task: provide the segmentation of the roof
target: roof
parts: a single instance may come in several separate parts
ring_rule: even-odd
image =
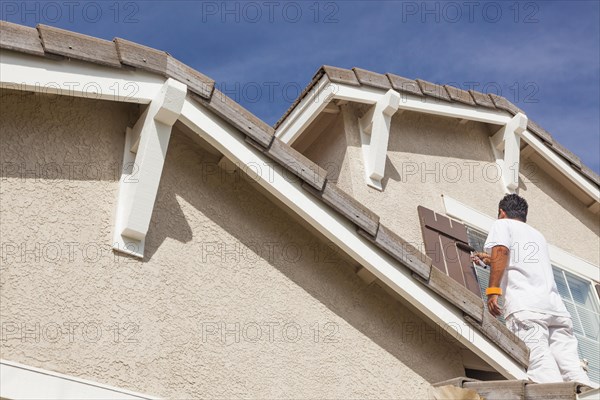
[[[388,90],[393,89],[400,92],[449,103],[456,103],[476,108],[485,108],[503,111],[513,116],[519,113],[524,113],[521,109],[502,96],[484,93],[473,90],[466,91],[450,85],[440,85],[420,79],[411,79],[390,73],[383,74],[359,68],[346,69],[330,66],[322,66],[317,71],[308,85],[285,113],[274,125],[275,130],[279,127],[295,109],[302,100],[319,81],[325,75],[331,82],[353,86]],[[600,185],[600,176],[582,162],[578,156],[556,141],[550,133],[534,121],[528,118],[527,129],[541,139],[545,145],[569,163],[577,171],[596,185]]]
[[[56,60],[75,59],[123,70],[137,69],[172,78],[187,85],[192,99],[221,117],[243,134],[248,145],[258,149],[263,156],[271,159],[300,178],[304,188],[353,224],[355,230],[396,261],[400,268],[407,268],[416,280],[460,310],[464,320],[523,367],[528,365],[528,350],[524,343],[488,312],[482,299],[469,292],[466,288],[432,266],[432,260],[420,252],[383,224],[377,214],[326,179],[326,171],[293,148],[274,136],[274,129],[215,88],[214,81],[173,58],[170,54],[119,38],[109,41],[43,25],[32,28],[0,21],[0,48]],[[329,73],[334,79],[350,81],[359,86],[369,76],[369,84],[385,85],[387,81],[376,75],[362,74],[357,75],[352,71],[323,67],[319,73]],[[499,104],[504,104],[500,99],[494,99]],[[392,79],[397,85],[400,80]]]

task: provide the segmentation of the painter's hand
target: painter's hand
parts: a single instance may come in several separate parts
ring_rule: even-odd
[[[499,304],[499,295],[490,295],[489,294],[487,303],[489,312],[495,317],[497,317],[501,315],[502,314],[502,310]]]
[[[476,252],[471,256],[471,260],[477,263],[481,261],[485,264],[490,265],[491,260],[491,256],[487,253],[483,252]]]

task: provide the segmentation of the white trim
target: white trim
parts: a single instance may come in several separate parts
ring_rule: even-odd
[[[4,399],[16,400],[59,399],[95,400],[114,399],[124,400],[141,399],[158,399],[158,398],[115,387],[110,386],[82,379],[5,360],[0,360],[0,375],[1,379],[0,392],[0,397]]]
[[[247,173],[269,192],[338,246],[361,265],[366,268],[380,280],[422,312],[442,329],[456,329],[454,336],[466,347],[474,352],[507,378],[525,379],[526,373],[520,365],[480,333],[465,322],[461,311],[414,279],[407,268],[397,268],[397,261],[381,250],[377,248],[359,234],[354,224],[331,209],[325,204],[302,188],[299,180],[289,180],[289,174],[279,169],[260,152],[247,144],[241,134],[227,123],[188,98],[184,105],[180,120]]]
[[[374,105],[388,92],[387,90],[368,87],[359,87],[337,83],[332,83],[325,75],[307,94],[278,128],[275,135],[290,145],[297,139],[306,128],[327,105],[331,100],[340,100]],[[395,92],[400,96],[398,111],[408,110],[456,118],[469,121],[471,120],[499,125],[504,125],[511,121],[511,117],[500,111],[474,108],[457,103],[427,102],[426,98],[408,94]]]
[[[548,244],[551,262],[564,269],[588,280],[598,282],[600,271],[599,267],[574,255],[551,244]],[[488,232],[495,219],[472,208],[448,196],[443,195],[443,202],[447,215],[457,219],[473,227],[486,233]]]
[[[512,118],[504,113],[496,110],[481,109],[470,107],[457,103],[450,103],[438,101],[434,99],[417,96],[404,93],[398,93],[400,100],[398,109],[420,112],[454,118],[477,121],[487,123],[499,125],[504,125],[509,122]],[[344,100],[368,104],[375,104],[387,91],[382,89],[359,87],[336,83],[335,84],[334,98]]]
[[[54,94],[87,98],[146,104],[153,100],[166,79],[158,75],[137,70],[129,70],[107,67],[87,62],[75,60],[54,60],[42,57],[4,50],[0,50],[0,86],[3,88],[49,94]]]
[[[529,145],[539,153],[563,174],[572,181],[596,202],[600,202],[600,189],[595,185],[591,183],[579,173],[574,170],[570,165],[554,152],[542,143],[543,142],[526,129],[520,135],[525,141]]]
[[[334,94],[336,87],[331,83],[327,77],[323,77],[309,92],[294,109],[293,111],[278,128],[276,136],[286,143],[291,145],[318,115],[325,110],[329,103],[334,98]]]

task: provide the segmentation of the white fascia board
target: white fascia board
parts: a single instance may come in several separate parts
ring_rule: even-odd
[[[54,94],[87,98],[146,104],[155,98],[166,79],[158,75],[137,70],[128,70],[124,68],[112,68],[76,60],[56,60],[5,50],[0,50],[0,84],[2,88],[49,94]]]
[[[562,173],[573,182],[587,194],[596,202],[600,202],[600,191],[597,186],[590,182],[553,151],[543,144],[544,143],[533,134],[527,130],[525,130],[519,134],[523,140],[541,155]]]
[[[480,122],[498,125],[505,125],[512,119],[503,112],[498,111],[471,107],[458,103],[450,103],[438,100],[402,93],[399,109],[403,109],[413,111],[434,114],[436,115]]]
[[[257,150],[247,144],[243,136],[226,122],[188,98],[184,104],[180,120],[193,131],[202,137],[274,196],[327,237],[355,260],[401,296],[422,312],[442,329],[451,334],[466,347],[475,353],[507,378],[526,379],[526,373],[522,367],[480,333],[463,320],[463,312],[415,280],[407,268],[397,268],[398,261],[374,246],[359,234],[355,225],[344,217],[333,211],[325,204],[303,189],[298,179],[290,180],[289,175]]]
[[[600,268],[597,266],[551,244],[548,244],[550,257],[552,263],[568,271],[592,281],[598,282],[600,278]],[[443,202],[447,215],[462,221],[467,224],[483,232],[488,233],[495,219],[468,206],[448,196],[444,195]]]
[[[467,120],[470,120],[499,125],[506,125],[512,118],[503,112],[470,107],[459,103],[449,103],[434,99],[417,96],[404,93],[399,93],[400,99],[398,110],[406,110],[431,114]],[[336,83],[332,84],[336,87],[334,98],[337,99],[369,104],[376,104],[382,96],[386,94],[386,90],[373,88],[359,87]]]
[[[309,125],[327,106],[333,98],[336,87],[332,85],[328,78],[324,75],[320,80],[309,92],[295,108],[293,111],[278,128],[275,135],[290,146]]]
[[[1,379],[0,392],[0,397],[4,399],[16,400],[25,399],[29,400],[44,399],[102,400],[107,399],[123,400],[158,399],[150,396],[78,378],[20,364],[12,361],[0,360],[0,375]]]

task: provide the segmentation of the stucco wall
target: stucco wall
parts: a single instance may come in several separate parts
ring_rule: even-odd
[[[142,261],[114,254],[110,248],[125,125],[135,122],[138,107],[109,102],[27,95],[3,91],[0,112],[0,160],[2,164],[0,203],[2,255],[1,280],[2,358],[128,389],[169,398],[425,398],[431,383],[465,374],[458,347],[376,286],[368,287],[354,272],[355,265],[290,217],[280,206],[259,192],[253,183],[214,168],[219,157],[206,151],[177,129],[173,133],[146,244],[146,259]]]
[[[365,182],[359,131],[356,118],[363,113],[365,107],[349,104],[342,107],[340,118],[344,128],[336,131],[337,142],[334,146],[331,139],[315,141],[304,153],[319,164],[330,162],[333,154],[341,172],[337,180],[340,186],[370,207],[380,215],[382,221],[411,242],[422,245],[422,236],[416,206],[421,205],[440,213],[445,213],[442,196],[446,195],[492,217],[496,217],[498,201],[505,195],[502,186],[488,137],[491,132],[489,126],[475,122],[460,124],[459,120],[406,111],[393,116],[382,192],[367,186]],[[540,168],[533,165],[531,160],[527,159],[521,161],[520,192],[530,203],[529,223],[541,231],[551,243],[596,264],[600,263],[598,219],[582,203],[559,186],[555,180]],[[346,152],[340,152],[338,148],[340,143],[348,144]]]
[[[582,202],[571,194],[537,164],[528,158],[521,161],[526,167],[520,171],[520,194],[528,199],[529,207],[528,222],[544,233],[548,242],[553,244],[567,251],[596,265],[600,265],[600,216],[593,214],[584,206]]]

